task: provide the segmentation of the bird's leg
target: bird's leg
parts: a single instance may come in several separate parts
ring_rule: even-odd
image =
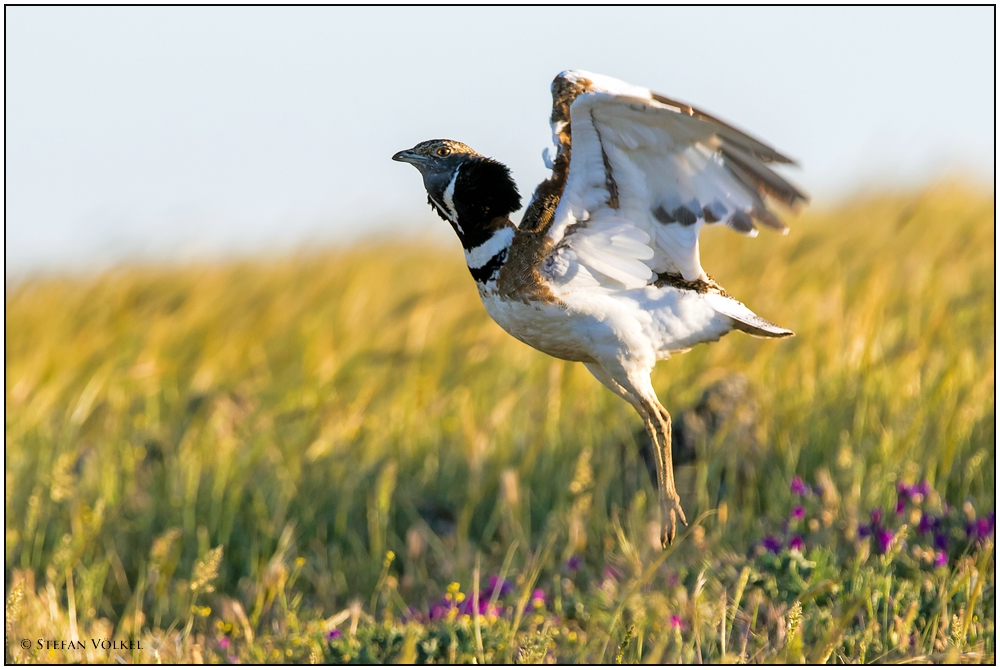
[[[652,402],[647,404],[647,428],[653,441],[653,450],[656,457],[657,475],[657,484],[661,513],[661,546],[664,548],[672,542],[676,534],[677,520],[687,526],[686,517],[681,506],[674,478],[672,458],[672,431],[670,414],[657,402]]]
[[[656,482],[662,517],[661,544],[664,548],[674,540],[678,520],[687,525],[674,480],[671,439],[671,418],[659,402],[649,379],[649,369],[633,370],[631,374],[623,368],[617,368],[617,374],[612,374],[607,368],[595,363],[585,363],[587,369],[602,383],[633,406],[643,419],[650,440],[656,463]]]

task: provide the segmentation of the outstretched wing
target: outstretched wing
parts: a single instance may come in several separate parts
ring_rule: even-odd
[[[689,106],[614,79],[579,71],[566,71],[554,80],[553,132],[560,150],[554,162],[556,171],[570,158],[561,197],[546,231],[552,250],[544,262],[548,275],[574,284],[644,286],[663,273],[679,274],[688,281],[708,278],[700,264],[698,242],[700,230],[705,224],[723,224],[752,237],[758,233],[754,221],[786,233],[785,225],[769,210],[764,200],[771,198],[793,208],[807,197],[769,167],[768,163],[792,163],[775,150],[723,122]]]

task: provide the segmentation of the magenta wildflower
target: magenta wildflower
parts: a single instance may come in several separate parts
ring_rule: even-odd
[[[334,629],[329,632],[327,636],[329,640],[335,640],[341,638],[341,633],[338,629]]]
[[[796,520],[803,519],[805,515],[805,511],[804,507],[800,506],[796,506],[792,511],[792,518]]]
[[[810,492],[809,486],[799,476],[795,476],[791,482],[790,489],[793,494],[801,496],[808,496]]]
[[[546,595],[543,589],[539,588],[534,590],[530,599],[525,609],[525,614],[535,609],[541,609],[545,607],[546,601]]]
[[[944,551],[939,550],[935,556],[934,565],[937,567],[942,567],[947,565],[948,561],[947,556]]]
[[[227,636],[223,636],[218,640],[218,644],[220,648],[224,650],[228,649],[230,645],[230,641]]]
[[[804,543],[801,536],[796,535],[791,538],[789,542],[789,549],[795,551],[802,551]]]
[[[986,515],[988,516],[977,519],[975,525],[975,531],[977,539],[984,539],[994,533],[995,525],[995,512],[991,512]]]
[[[898,496],[895,510],[896,514],[900,514],[905,510],[907,502],[912,502],[915,495],[919,493],[918,487],[908,485],[902,481],[897,482],[897,490]]]
[[[894,538],[894,532],[887,529],[881,528],[874,534],[880,551],[880,553],[885,554]]]
[[[428,617],[431,621],[445,618],[452,607],[452,603],[445,601],[442,599],[431,606],[428,613]]]
[[[930,485],[926,479],[922,479],[914,488],[914,492],[918,493],[926,497],[929,493],[931,489]]]
[[[603,571],[603,575],[605,579],[610,579],[616,581],[622,577],[622,573],[618,569],[611,565],[606,565]]]
[[[510,583],[496,575],[491,575],[489,579],[489,586],[488,591],[491,597],[494,592],[499,588],[498,592],[500,597],[507,595],[513,591],[513,587]]]
[[[672,628],[681,629],[683,626],[683,621],[681,617],[677,614],[673,614],[669,617],[669,621]]]
[[[763,540],[763,545],[765,549],[775,554],[780,553],[782,546],[781,541],[776,537],[768,534]]]
[[[874,537],[879,553],[885,553],[888,549],[895,535],[894,531],[884,527],[882,523],[882,518],[883,514],[881,508],[874,508],[870,514],[870,524],[866,526],[859,526],[858,530],[858,534],[860,538]]]
[[[478,607],[478,611],[480,615],[498,615],[501,610],[495,604],[491,609],[489,606],[489,596],[480,592],[480,601]],[[476,610],[472,597],[470,595],[460,606],[458,611],[462,614],[466,614],[471,615],[475,614]]]
[[[994,533],[995,517],[993,511],[985,517],[975,519],[966,525],[966,534],[969,539],[980,543]]]

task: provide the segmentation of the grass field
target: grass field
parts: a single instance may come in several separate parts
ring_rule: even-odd
[[[120,269],[87,280],[44,278],[6,290],[6,660],[17,662],[589,661],[594,662],[994,662],[995,316],[994,202],[990,194],[945,185],[920,192],[866,197],[790,219],[792,234],[748,239],[724,230],[705,231],[703,264],[732,293],[761,315],[797,332],[791,340],[764,341],[737,333],[659,365],[653,379],[661,400],[676,415],[695,404],[710,385],[734,372],[749,378],[757,406],[749,440],[724,429],[699,442],[697,459],[682,475],[689,528],[667,553],[649,541],[658,508],[632,435],[642,427],[633,409],[599,385],[582,366],[551,359],[504,334],[485,314],[457,249],[412,243],[216,265]]]

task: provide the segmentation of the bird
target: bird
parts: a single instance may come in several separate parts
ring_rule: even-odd
[[[456,232],[483,304],[494,321],[514,338],[556,358],[582,363],[597,380],[636,409],[653,446],[661,523],[660,544],[664,549],[674,541],[679,523],[688,524],[675,486],[671,448],[671,419],[652,386],[650,374],[656,363],[736,330],[763,338],[786,338],[794,333],[758,316],[705,272],[700,262],[699,233],[705,225],[722,225],[756,238],[759,224],[787,235],[788,229],[769,207],[776,203],[794,211],[809,198],[769,166],[795,162],[735,127],[692,106],[610,77],[579,70],[566,70],[553,79],[551,122],[555,155],[546,150],[542,156],[552,173],[536,188],[517,226],[510,218],[521,206],[521,197],[508,166],[450,138],[426,140],[395,154],[391,159],[413,165],[421,174],[429,205]]]

